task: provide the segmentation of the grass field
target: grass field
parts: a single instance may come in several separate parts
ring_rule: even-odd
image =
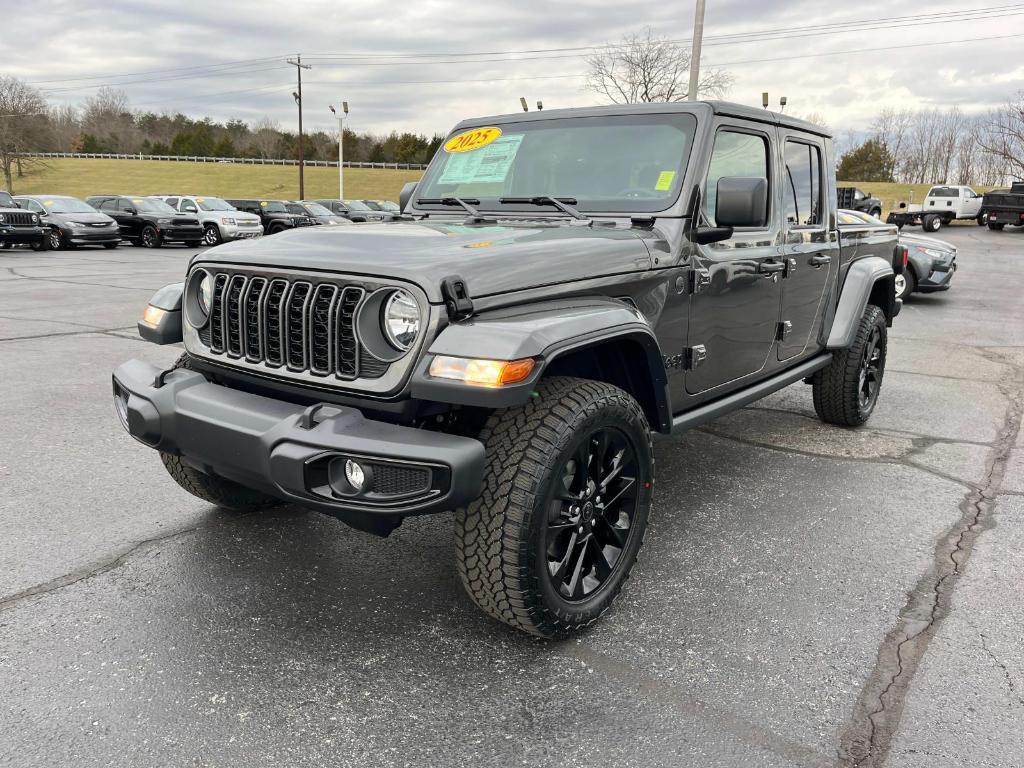
[[[93,194],[114,193],[141,195],[164,193],[200,194],[223,197],[264,197],[274,199],[292,199],[298,197],[298,168],[291,166],[253,166],[234,164],[51,158],[36,166],[15,182],[15,193],[63,194],[83,198]],[[351,168],[345,170],[345,193],[348,198],[397,200],[403,184],[421,177],[420,171]],[[307,198],[336,198],[338,193],[337,168],[305,168],[305,189]]]
[[[187,193],[226,197],[260,197],[290,199],[298,196],[298,171],[296,167],[123,160],[77,159],[49,159],[15,182],[17,193],[67,194],[82,198],[93,194],[116,193],[143,195],[161,193]],[[396,200],[403,185],[420,177],[421,171],[354,169],[345,170],[346,197],[355,198]],[[839,186],[856,186],[878,197],[883,203],[883,217],[901,201],[920,203],[931,185],[841,181]],[[306,198],[334,198],[337,194],[338,182],[336,169],[319,167],[305,169]],[[990,187],[974,187],[979,192],[989,191]]]

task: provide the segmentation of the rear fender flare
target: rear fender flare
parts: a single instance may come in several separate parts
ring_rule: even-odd
[[[880,257],[874,256],[856,260],[850,265],[841,289],[839,300],[832,326],[826,344],[827,349],[843,349],[852,345],[861,318],[869,302],[878,305],[884,312],[889,326],[899,310],[895,297],[894,282],[895,274],[891,263]]]

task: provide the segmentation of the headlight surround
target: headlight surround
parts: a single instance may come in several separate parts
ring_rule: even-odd
[[[0,223],[3,223],[5,220],[5,215],[1,213],[0,214]]]
[[[185,320],[194,328],[201,328],[205,326],[209,318],[214,291],[214,276],[204,269],[199,268],[189,276],[186,286],[184,297]]]
[[[922,248],[923,252],[935,260],[942,260],[948,256],[945,252],[930,248]]]
[[[222,223],[226,225],[232,226],[236,226],[236,219],[232,217],[226,217],[222,219]]]
[[[400,288],[392,292],[383,305],[382,316],[382,325],[385,336],[390,344],[397,350],[401,352],[408,351],[419,335],[422,323],[419,307],[412,295]]]
[[[40,218],[37,214],[33,213],[32,216],[32,223],[35,224],[39,224],[40,222]]]
[[[157,220],[157,224],[160,226],[167,226],[172,223],[172,219],[168,218],[162,218]]]

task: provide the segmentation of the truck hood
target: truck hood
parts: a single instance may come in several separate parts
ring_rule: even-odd
[[[957,251],[956,246],[946,241],[918,234],[910,234],[900,233],[899,240],[902,244],[909,245],[914,245],[924,248],[932,248],[950,251]]]
[[[407,281],[421,286],[432,303],[441,303],[440,283],[443,278],[457,274],[465,281],[473,298],[583,279],[647,270],[651,265],[651,255],[641,236],[651,231],[601,225],[575,226],[554,218],[550,223],[537,220],[508,224],[463,224],[450,221],[406,221],[338,227],[309,227],[248,241],[236,241],[213,248],[197,257],[197,261],[217,261],[241,265],[318,270]]]

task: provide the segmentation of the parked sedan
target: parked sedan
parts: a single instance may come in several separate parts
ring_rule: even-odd
[[[285,203],[287,210],[291,213],[308,217],[312,219],[315,224],[332,226],[339,225],[350,225],[353,223],[344,217],[333,213],[321,204],[311,201],[289,201]]]
[[[898,241],[908,249],[907,269],[895,278],[896,298],[905,299],[913,292],[931,292],[948,290],[956,267],[956,247],[947,242],[926,236],[901,232]],[[838,213],[838,223],[841,229],[869,234],[881,228],[891,228],[868,214],[857,211],[842,209]]]
[[[198,247],[203,242],[204,230],[196,216],[180,214],[165,203],[157,199],[116,195],[98,195],[87,198],[86,202],[101,212],[106,213],[117,221],[123,238],[138,246],[156,248],[167,242],[181,242],[190,247]]]
[[[902,275],[897,276],[895,285],[897,298],[904,299],[914,292],[928,293],[948,290],[957,267],[956,260],[957,251],[955,246],[945,241],[922,235],[900,233],[899,242],[908,248],[908,267]]]
[[[49,227],[49,247],[53,250],[90,245],[102,246],[108,249],[117,248],[121,240],[120,230],[116,221],[111,217],[98,211],[86,203],[74,197],[55,195],[26,195],[15,198],[21,207],[38,214],[43,224]]]

